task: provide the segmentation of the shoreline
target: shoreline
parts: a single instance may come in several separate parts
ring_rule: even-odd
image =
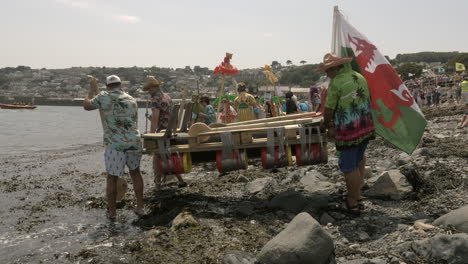
[[[255,254],[273,237],[281,231],[300,212],[307,212],[319,221],[327,214],[333,220],[332,224],[323,223],[323,228],[333,237],[337,262],[344,263],[351,260],[380,258],[388,263],[394,258],[407,262],[403,253],[411,251],[405,244],[448,232],[449,229],[440,227],[422,232],[415,232],[414,221],[422,219],[433,219],[468,203],[468,185],[466,161],[468,153],[467,130],[454,129],[459,118],[458,108],[445,108],[441,117],[439,112],[427,113],[428,127],[419,147],[426,149],[426,154],[409,156],[391,147],[380,138],[370,143],[368,157],[373,177],[392,169],[416,171],[426,182],[404,199],[397,201],[366,197],[364,214],[356,219],[330,209],[338,203],[345,188],[342,176],[337,167],[337,158],[333,146],[329,146],[330,156],[329,163],[313,166],[282,168],[275,173],[262,169],[258,160],[252,161],[247,170],[233,172],[220,176],[213,164],[197,164],[191,173],[183,176],[190,186],[179,190],[174,182],[165,185],[161,193],[153,193],[151,157],[143,155],[141,170],[144,181],[147,216],[139,220],[133,212],[135,198],[129,177],[125,175],[129,187],[115,224],[109,224],[104,215],[106,204],[104,197],[105,177],[101,144],[89,144],[21,154],[0,154],[0,245],[0,263],[75,263],[80,262],[103,263],[222,263],[222,258],[228,251],[235,250]],[[306,203],[304,208],[295,210],[271,208],[272,199],[286,192],[299,193]],[[172,221],[180,212],[187,212],[196,219],[196,225],[172,229]],[[311,173],[323,175],[319,183],[309,187],[300,180]],[[268,184],[254,191],[250,187],[258,183],[259,179],[268,179]],[[288,204],[292,209],[295,203]]]

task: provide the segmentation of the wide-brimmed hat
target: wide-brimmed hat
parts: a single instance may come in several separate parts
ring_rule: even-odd
[[[143,89],[145,91],[152,87],[158,87],[164,83],[153,76],[148,76],[147,79],[147,81],[144,86]]]
[[[322,71],[324,71],[330,68],[338,66],[344,64],[349,63],[354,59],[351,57],[345,57],[341,58],[336,55],[337,54],[332,53],[328,53],[324,56],[324,60],[315,71],[317,72]]]

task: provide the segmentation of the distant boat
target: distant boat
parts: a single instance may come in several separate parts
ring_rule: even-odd
[[[17,104],[4,104],[0,103],[0,108],[5,109],[34,109],[38,106],[33,105]]]

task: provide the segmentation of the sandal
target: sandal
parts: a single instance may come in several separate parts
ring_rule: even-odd
[[[116,220],[116,215],[110,215],[109,211],[106,211],[106,215],[107,219],[111,222],[115,222]]]
[[[357,207],[361,210],[365,209],[364,198],[359,198],[357,202],[358,202]],[[347,201],[347,197],[348,196],[344,195],[342,197],[342,202],[346,202]]]
[[[348,214],[354,216],[359,216],[361,213],[361,209],[359,208],[359,204],[354,206],[350,206],[348,201],[346,200],[341,203],[341,206],[337,207],[338,210],[344,212],[342,213]]]
[[[141,217],[145,215],[143,208],[138,208],[140,209],[135,209],[134,212],[137,216]]]

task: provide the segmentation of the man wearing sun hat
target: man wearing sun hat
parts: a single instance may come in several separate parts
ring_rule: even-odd
[[[171,112],[173,106],[171,97],[167,94],[161,91],[160,86],[164,83],[153,76],[148,76],[147,81],[144,86],[142,90],[149,93],[151,97],[151,104],[152,114],[149,118],[151,122],[150,133],[154,133],[159,132],[162,130],[167,129]],[[159,169],[158,155],[154,155],[153,160],[153,168],[155,179],[154,178],[155,186],[155,190],[158,191],[161,189],[161,184],[164,178],[160,167]],[[187,185],[182,178],[181,175],[176,175],[179,182],[178,186],[181,188],[187,186]]]
[[[142,153],[142,149],[139,130],[137,125],[138,115],[138,111],[136,100],[121,89],[121,81],[119,77],[115,75],[111,75],[106,78],[106,84],[107,90],[102,92],[94,97],[97,91],[97,79],[93,77],[91,79],[89,92],[84,101],[84,109],[88,111],[98,109],[101,111],[101,118],[103,123],[105,152],[105,164],[107,175],[107,185],[106,189],[108,204],[107,216],[113,221],[116,216],[116,202],[118,195],[119,177],[123,174],[126,166],[128,167],[131,177],[137,201],[137,207],[134,212],[139,215],[143,214],[143,181],[139,170]]]
[[[327,93],[325,104],[323,128],[328,129],[329,135],[335,138],[335,142],[339,157],[339,164],[340,170],[344,173],[348,192],[344,204],[345,208],[352,213],[359,213],[359,201],[361,193],[361,188],[364,184],[364,169],[366,161],[365,152],[369,140],[375,137],[374,126],[371,112],[370,93],[365,78],[357,72],[353,71],[348,63],[352,61],[351,57],[342,58],[330,53],[325,55],[323,63],[318,67],[316,71],[325,71],[328,77],[331,79]]]

